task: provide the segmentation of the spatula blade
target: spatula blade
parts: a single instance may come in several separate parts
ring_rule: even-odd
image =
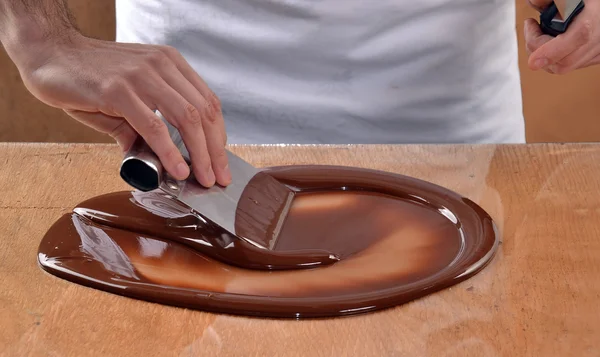
[[[293,190],[227,150],[228,162],[233,181],[225,188],[217,184],[209,188],[203,187],[192,174],[185,180],[175,180],[164,169],[161,162],[144,140],[140,136],[126,155],[121,165],[120,174],[123,179],[134,187],[143,191],[161,190],[187,206],[201,218],[211,221],[237,237],[258,248],[273,249],[295,193]],[[157,113],[168,128],[171,139],[187,162],[191,162],[190,155],[177,129]]]
[[[182,181],[178,181],[167,175],[164,176],[159,188],[191,208],[202,216],[220,226],[232,234],[236,234],[235,225],[236,209],[246,186],[259,170],[249,164],[229,151],[227,151],[229,161],[229,165],[232,172],[232,183],[226,187],[215,185],[208,189],[199,184],[193,175]]]

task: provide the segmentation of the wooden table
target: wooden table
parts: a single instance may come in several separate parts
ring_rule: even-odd
[[[232,147],[234,151],[258,166],[309,163],[340,164],[393,171],[429,180],[454,190],[481,204],[497,222],[504,238],[494,262],[478,275],[451,288],[399,307],[356,317],[302,321],[258,319],[212,314],[159,305],[117,296],[69,283],[42,272],[36,264],[37,246],[44,233],[57,218],[82,200],[104,193],[129,189],[117,175],[120,151],[113,145],[0,144],[1,179],[0,214],[0,355],[13,356],[194,356],[198,355],[271,356],[600,356],[600,144],[506,146],[438,146]]]

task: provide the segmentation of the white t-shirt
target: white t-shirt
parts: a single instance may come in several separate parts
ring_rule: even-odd
[[[221,99],[230,143],[512,143],[525,141],[515,24],[515,2],[507,0],[139,0],[117,0],[117,41],[170,45],[178,49]]]

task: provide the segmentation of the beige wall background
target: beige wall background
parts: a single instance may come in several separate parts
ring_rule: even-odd
[[[600,93],[600,66],[578,71],[565,76],[554,76],[542,72],[535,73],[527,69],[523,42],[522,27],[523,20],[527,17],[537,17],[536,13],[527,6],[525,0],[517,0],[517,23],[519,35],[521,72],[528,142],[567,142],[600,141]],[[22,84],[17,70],[5,53],[0,51],[0,141],[51,142],[110,142],[110,138],[100,134],[72,120],[61,111],[42,104],[29,93]],[[70,0],[70,5],[78,20],[79,26],[86,35],[109,40],[114,39],[115,33],[114,1]]]

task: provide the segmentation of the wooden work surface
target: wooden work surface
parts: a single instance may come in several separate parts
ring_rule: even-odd
[[[344,318],[299,321],[261,319],[219,315],[154,304],[113,295],[63,281],[42,271],[36,263],[37,245],[51,224],[78,203],[92,196],[128,188],[117,175],[120,151],[111,145],[0,144],[0,191],[0,356],[194,356],[198,355],[267,356],[600,356],[600,145],[455,146],[261,147],[232,147],[233,151],[259,166],[297,164],[334,164],[373,168],[415,176],[446,186],[478,202],[494,217],[502,233],[502,243],[493,262],[478,275],[453,287],[405,305],[375,313]]]

